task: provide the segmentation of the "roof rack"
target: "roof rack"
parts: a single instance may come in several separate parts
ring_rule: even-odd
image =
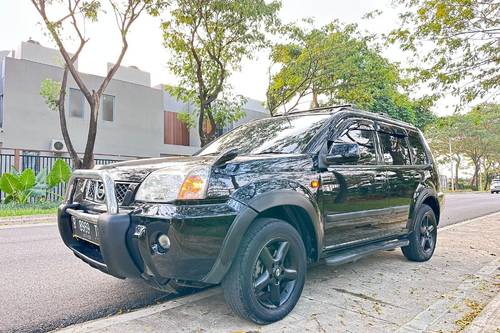
[[[325,110],[342,108],[346,107],[350,107],[355,108],[355,105],[351,104],[344,104],[340,105],[327,106],[315,108],[305,110],[289,111],[282,114],[282,115],[286,115],[295,114],[312,112]]]

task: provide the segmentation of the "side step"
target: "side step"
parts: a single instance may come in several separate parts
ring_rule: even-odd
[[[394,240],[379,242],[351,249],[343,250],[337,252],[328,257],[324,258],[327,265],[339,265],[350,262],[353,262],[361,258],[366,256],[380,251],[389,250],[400,247],[406,246],[409,244],[409,240],[405,239],[400,240]]]

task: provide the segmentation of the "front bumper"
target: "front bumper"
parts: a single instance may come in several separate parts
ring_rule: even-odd
[[[139,278],[141,275],[141,271],[130,255],[126,243],[127,235],[130,225],[130,216],[127,214],[104,214],[94,215],[82,213],[76,217],[83,220],[97,224],[100,237],[100,245],[96,246],[85,241],[73,237],[70,211],[73,215],[77,215],[73,212],[80,212],[78,205],[72,204],[66,204],[59,207],[58,216],[58,225],[60,234],[64,242],[74,253],[78,257],[93,267],[119,278]],[[92,216],[92,218],[85,218],[86,215]]]
[[[137,207],[133,211],[121,212],[111,196],[115,194],[108,189],[113,188],[113,182],[106,179],[106,175],[98,170],[86,171],[76,171],[69,183],[68,191],[65,202],[59,209],[58,216],[59,231],[64,242],[79,258],[93,267],[119,278],[143,278],[153,283],[162,285],[170,278],[186,281],[202,282],[214,265],[228,230],[239,210],[238,204],[229,202],[208,204],[177,206],[166,204],[150,204]],[[84,203],[75,201],[75,180],[82,179],[101,179],[105,185],[107,213],[95,212]],[[99,235],[99,246],[73,236],[71,217],[95,224]],[[172,242],[168,251],[158,251],[157,241],[159,234],[166,234]]]

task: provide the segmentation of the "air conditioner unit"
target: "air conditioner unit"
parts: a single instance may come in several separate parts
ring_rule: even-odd
[[[62,140],[56,139],[52,139],[51,142],[50,150],[56,152],[63,152],[67,151],[67,149],[64,141]]]

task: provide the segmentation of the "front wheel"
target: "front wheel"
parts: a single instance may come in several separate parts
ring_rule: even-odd
[[[304,285],[306,272],[306,251],[301,237],[295,228],[284,221],[270,218],[263,218],[255,221],[246,233],[230,270],[224,279],[222,284],[226,301],[233,311],[242,317],[258,324],[268,324],[279,320],[286,316],[295,306],[300,297]]]
[[[410,242],[408,246],[402,247],[402,251],[406,258],[412,261],[420,262],[429,260],[432,256],[434,252],[437,240],[437,220],[434,212],[430,206],[423,204],[416,213],[415,222],[413,226],[413,229],[409,236],[409,240]]]

